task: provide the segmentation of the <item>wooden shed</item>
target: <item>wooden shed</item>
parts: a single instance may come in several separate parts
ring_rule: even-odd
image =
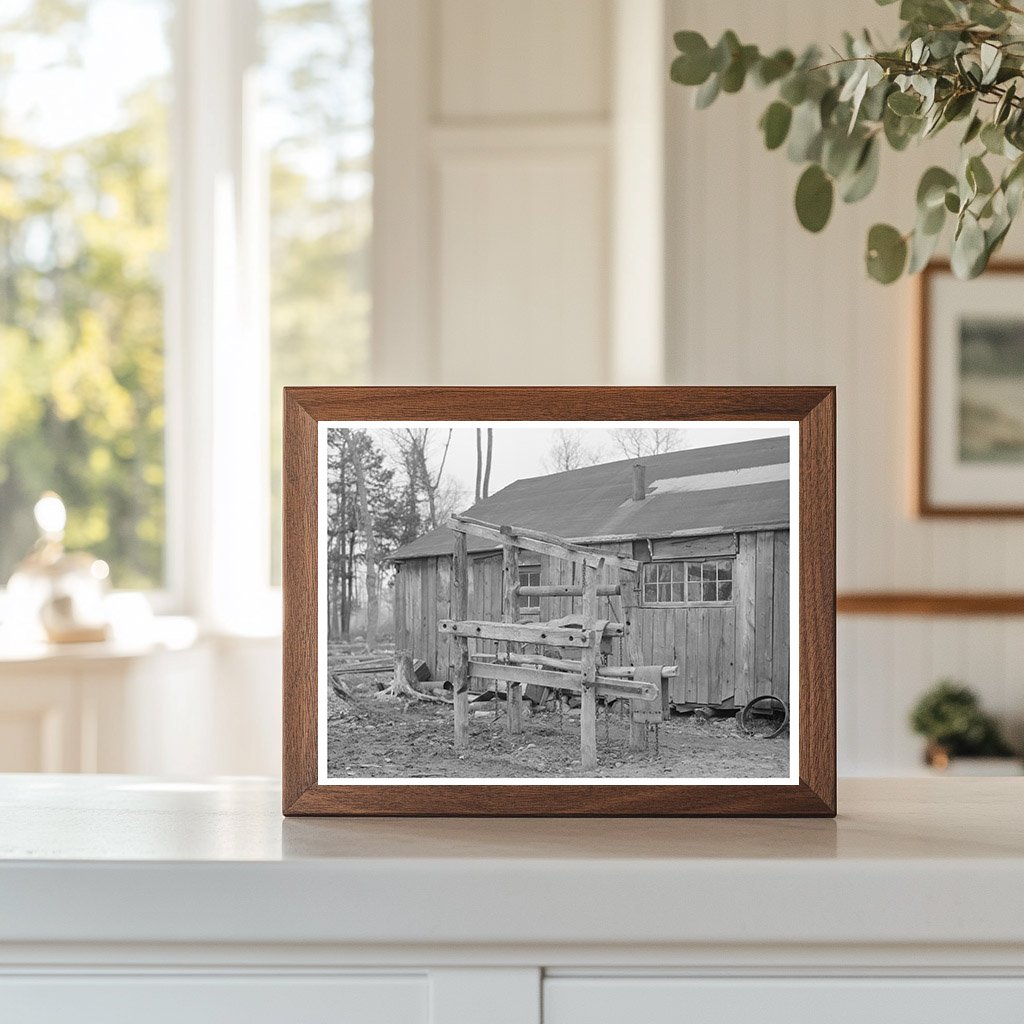
[[[467,515],[491,523],[542,531],[593,548],[632,557],[643,563],[637,576],[637,623],[645,663],[679,666],[669,690],[674,706],[741,706],[755,696],[770,693],[789,701],[790,637],[789,438],[779,437],[675,452],[516,481],[468,510]],[[425,660],[435,680],[449,678],[448,641],[438,633],[438,621],[452,617],[450,596],[452,532],[442,526],[394,552],[396,645]],[[501,552],[487,541],[470,536],[469,619],[501,620]],[[525,552],[518,568],[521,585],[577,584],[572,563]],[[578,597],[522,597],[518,614],[523,621],[545,621],[580,612]],[[619,597],[604,597],[609,619],[620,620]],[[623,644],[615,642],[608,664],[623,664]],[[479,654],[495,646],[479,641]],[[617,583],[610,572],[598,582]]]

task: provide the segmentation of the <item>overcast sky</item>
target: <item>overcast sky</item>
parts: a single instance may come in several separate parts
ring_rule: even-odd
[[[494,441],[490,490],[492,494],[518,479],[543,475],[552,471],[546,462],[557,439],[559,428],[524,426],[520,427],[494,427]],[[777,425],[765,427],[695,424],[680,427],[674,449],[695,448],[782,435],[786,430]],[[459,483],[466,498],[465,506],[472,504],[475,486],[476,462],[476,437],[475,426],[454,427],[445,468],[446,475]],[[588,449],[601,453],[595,462],[616,461],[626,457],[617,446],[611,430],[604,427],[583,427],[570,429]],[[434,455],[432,466],[437,466],[447,434],[447,428],[435,428],[432,441]]]

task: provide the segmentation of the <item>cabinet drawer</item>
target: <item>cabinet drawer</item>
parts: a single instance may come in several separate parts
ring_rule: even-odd
[[[811,1020],[819,1024],[961,1024],[972,1019],[989,1024],[1020,1024],[1024,1017],[1024,979],[858,979],[842,978],[746,979],[657,977],[636,978],[550,977],[544,983],[544,1023],[557,1024],[731,1024],[747,1019],[762,1024],[790,1024]]]
[[[85,1024],[119,1024],[139,1020],[151,1024],[310,1024],[426,1024],[428,1017],[428,984],[425,976],[328,976],[279,975],[275,976],[146,975],[0,977],[0,1020],[29,1024],[50,1024],[62,1020]]]

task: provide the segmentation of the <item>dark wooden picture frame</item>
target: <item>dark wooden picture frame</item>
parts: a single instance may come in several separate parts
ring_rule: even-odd
[[[952,273],[949,261],[935,260],[923,269],[917,279],[917,329],[914,372],[916,387],[915,435],[912,446],[915,462],[913,478],[913,510],[919,518],[980,519],[1017,518],[1024,516],[1024,505],[987,505],[967,501],[955,504],[937,502],[932,498],[928,449],[933,413],[929,391],[929,381],[932,364],[931,340],[934,323],[933,287],[937,275]],[[984,278],[989,281],[1001,275],[1024,277],[1024,261],[1001,260],[989,263]]]
[[[283,599],[284,605],[283,710],[283,812],[288,815],[407,816],[832,816],[836,815],[835,626],[835,390],[829,387],[585,387],[575,388],[310,387],[284,389]],[[799,782],[795,784],[736,785],[543,784],[327,785],[318,784],[318,423],[352,421],[559,421],[789,421],[799,423],[799,611],[797,629],[799,660]]]

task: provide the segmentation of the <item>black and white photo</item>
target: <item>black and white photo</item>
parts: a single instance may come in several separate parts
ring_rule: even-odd
[[[796,558],[797,425],[785,422],[573,423],[378,423],[319,423],[319,783],[478,782],[793,783],[797,781]]]

